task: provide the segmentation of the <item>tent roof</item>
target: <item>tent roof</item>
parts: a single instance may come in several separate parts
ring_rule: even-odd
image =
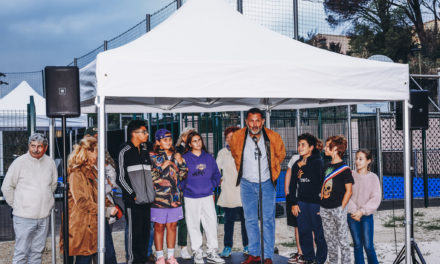
[[[96,65],[97,88],[96,95],[106,97],[106,112],[156,112],[169,111],[180,112],[244,110],[252,106],[274,109],[299,108],[324,106],[372,101],[405,100],[409,98],[408,81],[408,65],[373,61],[346,56],[307,45],[274,32],[247,19],[222,0],[189,0],[177,12],[150,32],[126,45],[98,54]],[[93,100],[83,102],[84,106],[93,106]]]
[[[1,99],[0,100],[0,110],[20,110],[27,111],[27,104],[30,102],[28,97],[33,96],[37,115],[46,115],[46,110],[45,99],[34,90],[26,81],[22,81],[21,83],[8,94]]]
[[[26,81],[23,81],[8,94],[0,100],[0,127],[27,127],[27,104],[30,102],[29,97],[34,96],[34,101],[36,113],[36,127],[49,127],[49,119],[46,115],[46,100],[34,90]],[[67,118],[67,127],[87,127],[87,115],[82,115],[77,118]],[[61,122],[57,119],[56,126],[61,127]]]

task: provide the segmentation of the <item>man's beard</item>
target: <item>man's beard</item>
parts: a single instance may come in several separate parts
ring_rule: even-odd
[[[257,135],[261,133],[262,128],[260,128],[255,132],[249,127],[248,126],[249,133],[253,135]]]

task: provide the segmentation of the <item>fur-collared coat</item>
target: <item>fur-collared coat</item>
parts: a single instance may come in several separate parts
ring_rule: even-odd
[[[68,197],[69,231],[69,255],[72,256],[84,255],[85,256],[97,253],[97,243],[98,223],[97,219],[98,207],[98,192],[97,171],[95,167],[85,165],[73,168],[68,177],[69,188]],[[61,253],[63,251],[63,239],[62,235],[63,230],[61,225],[60,244]],[[113,206],[110,201],[106,198],[106,207],[108,208]]]

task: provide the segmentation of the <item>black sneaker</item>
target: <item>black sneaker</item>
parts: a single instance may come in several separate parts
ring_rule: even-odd
[[[296,263],[301,263],[299,264],[306,263],[306,261],[303,256],[304,255],[299,255],[299,256]]]
[[[292,253],[290,256],[289,260],[288,261],[289,264],[294,264],[298,263],[298,260],[301,255],[300,256],[298,252],[295,253]]]

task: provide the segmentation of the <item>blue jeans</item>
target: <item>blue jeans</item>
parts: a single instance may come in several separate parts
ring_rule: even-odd
[[[299,201],[298,204],[300,211],[297,218],[299,235],[299,239],[302,252],[305,260],[311,261],[316,260],[316,262],[320,264],[324,263],[327,257],[327,245],[324,236],[322,222],[320,214],[319,216],[320,209],[320,205],[318,204],[303,202]],[[314,238],[317,249],[315,257],[313,241],[313,235],[314,233]]]
[[[247,235],[244,215],[243,208],[241,207],[229,208],[223,207],[224,213],[225,211],[224,220],[224,246],[227,247],[231,247],[232,249],[233,243],[234,224],[237,219],[239,219],[241,223],[241,225],[242,243],[244,247],[248,245],[248,239]]]
[[[93,255],[89,255],[87,256],[76,256],[75,264],[90,264],[92,259],[95,256]]]
[[[364,260],[363,249],[364,248],[367,255],[367,259],[369,264],[377,264],[378,261],[374,247],[373,241],[374,229],[374,224],[373,215],[363,216],[359,222],[353,219],[348,215],[347,217],[349,229],[352,236],[354,245],[355,264],[365,264]]]
[[[242,177],[240,186],[247,233],[249,241],[249,254],[253,256],[260,256],[260,235],[258,211],[259,197],[259,184],[248,181]],[[270,179],[260,184],[262,185],[263,226],[264,254],[264,258],[272,258],[274,252],[275,236],[275,205],[276,191]]]

